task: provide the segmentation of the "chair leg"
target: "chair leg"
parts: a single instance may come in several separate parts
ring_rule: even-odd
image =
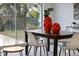
[[[5,57],[6,56],[9,54],[7,52],[3,51]]]
[[[37,53],[37,48],[39,47],[36,47],[36,55]]]
[[[61,54],[61,52],[62,48],[61,46],[59,53],[59,57]]]
[[[68,49],[69,51],[69,57],[70,55],[70,49]]]
[[[43,45],[43,47],[44,52],[45,54],[45,49]],[[42,44],[43,44],[43,40],[42,39]]]
[[[34,55],[36,56],[37,51],[37,47],[34,47]]]
[[[66,57],[66,49],[64,49],[65,55]]]
[[[1,55],[1,50],[0,52],[0,57]]]
[[[37,53],[37,48],[39,47],[35,47],[35,57]]]
[[[31,47],[29,49],[28,56],[30,53],[30,49],[31,51],[32,46],[28,46]]]
[[[40,57],[41,55],[41,46],[40,48]]]
[[[20,56],[24,56],[23,55],[22,51],[19,52]]]
[[[45,49],[43,45],[44,54],[45,53]]]
[[[35,51],[35,46],[34,49],[34,56],[36,56]]]
[[[46,48],[46,52],[48,57],[48,53],[47,46],[45,46]]]
[[[73,52],[75,56],[75,52],[73,48]]]
[[[78,53],[79,51],[79,49],[77,48]]]
[[[78,52],[79,54],[79,49],[78,48],[76,49]]]

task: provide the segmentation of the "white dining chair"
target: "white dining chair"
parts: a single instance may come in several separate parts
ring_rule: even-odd
[[[40,48],[40,57],[41,55],[41,47],[45,47],[46,48],[46,52],[47,50],[46,44],[40,43],[37,42],[37,40],[33,34],[29,32],[27,32],[28,36],[28,46],[33,46],[34,48],[34,54],[36,57],[37,49],[39,46]],[[29,52],[30,54],[30,51]]]
[[[37,41],[37,43],[41,43],[44,44],[46,39],[42,37],[35,36],[35,38]],[[29,52],[27,53],[30,53],[30,51],[32,47],[33,46],[29,46]],[[43,45],[44,54],[45,53],[45,49]]]
[[[71,39],[70,37],[70,42],[66,44],[68,45],[64,46],[63,45],[63,49],[65,52],[65,56],[66,54],[66,49],[68,49],[69,53],[69,57],[71,55],[70,52],[72,49],[75,56],[75,50],[79,49],[79,33],[75,33],[72,37]]]
[[[66,47],[67,45],[70,41],[71,39],[69,37],[68,39],[64,39],[58,40],[58,45],[60,49],[59,50],[59,57],[61,55],[61,51],[65,45]]]

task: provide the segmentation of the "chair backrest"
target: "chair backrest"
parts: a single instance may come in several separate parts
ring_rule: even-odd
[[[28,36],[28,43],[31,45],[37,45],[38,44],[36,39],[34,35],[30,32],[27,32]]]
[[[70,42],[69,47],[74,48],[79,48],[79,33],[75,33],[72,37]]]

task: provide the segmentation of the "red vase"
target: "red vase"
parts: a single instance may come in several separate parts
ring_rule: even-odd
[[[51,31],[52,25],[52,21],[51,17],[47,16],[46,16],[44,20],[44,29],[46,33],[50,33]]]
[[[52,26],[52,31],[54,34],[58,34],[59,33],[61,28],[59,23],[54,23]]]

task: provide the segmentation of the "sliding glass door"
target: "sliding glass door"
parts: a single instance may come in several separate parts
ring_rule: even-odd
[[[0,34],[7,35],[7,36],[21,40],[24,40],[25,36],[24,34],[24,30],[29,29],[37,29],[42,28],[43,13],[43,11],[42,6],[43,8],[42,4],[34,3],[36,4],[32,3],[8,3],[10,4],[6,3],[7,4],[3,3],[5,4],[0,4]]]
[[[20,3],[16,4],[16,11],[17,9],[16,16],[16,38],[20,40],[24,40],[25,37],[24,30],[26,30],[27,25],[26,27],[27,20],[26,16],[27,12],[27,4],[21,4],[23,3],[19,4]]]
[[[27,29],[36,29],[40,28],[41,24],[40,25],[41,19],[41,4],[37,4],[29,3],[27,5],[28,11],[26,15],[27,19],[26,18],[27,22]]]
[[[14,7],[15,7],[13,3],[7,4],[8,3],[4,4],[0,4],[0,34],[6,35],[14,38],[16,37],[15,32],[15,14]]]
[[[27,4],[16,4],[16,9],[18,10],[16,18],[16,23],[17,31],[16,29],[17,33],[16,31],[17,37],[17,39],[24,40],[25,36],[24,38],[25,34],[24,36],[24,30],[29,29],[27,30],[33,29],[37,29],[41,28],[41,4],[37,4],[29,3]]]

